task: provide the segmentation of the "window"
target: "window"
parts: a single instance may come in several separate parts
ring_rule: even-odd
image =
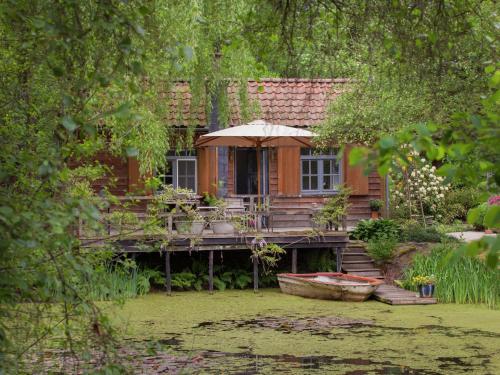
[[[333,149],[323,154],[314,154],[311,148],[301,148],[301,191],[308,193],[320,193],[337,191],[338,187],[341,183],[341,174],[340,165],[336,155],[337,151]]]
[[[160,172],[158,176],[165,185],[171,184],[176,188],[187,188],[196,192],[197,188],[197,176],[196,155],[194,150],[192,151],[184,151],[177,153],[169,153],[167,156],[167,162],[163,171]]]

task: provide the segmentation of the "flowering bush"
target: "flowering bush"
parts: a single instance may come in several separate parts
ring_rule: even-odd
[[[420,215],[425,221],[425,215],[431,215],[438,219],[442,219],[438,209],[443,205],[445,198],[445,194],[449,190],[449,186],[444,183],[444,178],[436,175],[436,167],[431,165],[425,158],[418,159],[418,154],[414,151],[409,151],[411,164],[402,168],[402,171],[395,176],[395,188],[393,194],[393,198],[396,210],[402,208],[409,217],[416,215]],[[410,147],[405,145],[406,148]]]
[[[494,196],[493,196],[488,199],[488,203],[490,206],[495,205],[500,205],[500,196],[498,195]]]
[[[412,278],[412,284],[416,286],[421,285],[430,285],[435,283],[435,279],[434,275],[429,276],[423,275],[417,275]]]

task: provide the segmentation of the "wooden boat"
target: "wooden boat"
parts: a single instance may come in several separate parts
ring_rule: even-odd
[[[377,288],[383,282],[377,279],[339,273],[322,273],[300,274],[285,273],[277,275],[280,287],[283,293],[310,298],[361,302],[366,300]]]

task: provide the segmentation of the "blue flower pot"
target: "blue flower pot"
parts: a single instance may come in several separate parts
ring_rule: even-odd
[[[421,298],[429,298],[433,297],[435,286],[432,284],[428,284],[424,285],[419,285],[419,293]]]

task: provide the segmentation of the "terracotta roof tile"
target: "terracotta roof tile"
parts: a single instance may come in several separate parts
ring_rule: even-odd
[[[289,79],[271,78],[258,81],[249,80],[247,84],[249,107],[258,109],[248,121],[260,118],[266,121],[291,126],[305,127],[317,124],[325,118],[325,112],[329,102],[333,100],[345,90],[349,79]],[[206,109],[203,102],[198,109],[191,108],[191,95],[188,82],[177,82],[168,96],[170,100],[169,104],[171,108],[166,119],[173,125],[182,126],[193,125],[204,127],[208,126],[209,116],[205,113]],[[230,125],[239,125],[243,123],[237,83],[228,86],[228,95],[231,103],[230,114]]]

